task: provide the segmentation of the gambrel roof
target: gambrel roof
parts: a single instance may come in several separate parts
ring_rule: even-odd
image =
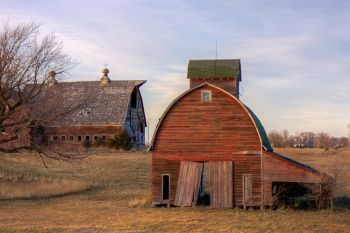
[[[50,90],[58,101],[62,101],[62,105],[64,109],[74,109],[75,105],[83,104],[83,108],[77,108],[63,117],[64,122],[75,125],[77,124],[88,125],[104,125],[113,124],[122,125],[124,124],[131,95],[134,88],[138,88],[143,85],[146,81],[140,80],[123,80],[121,81],[111,81],[107,84],[103,85],[98,81],[63,82],[56,83],[54,86],[47,86],[43,89]],[[26,88],[30,88],[29,84]]]

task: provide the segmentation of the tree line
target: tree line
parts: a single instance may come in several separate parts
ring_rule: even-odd
[[[349,145],[350,145],[347,137],[335,137],[323,132],[316,133],[311,131],[299,132],[294,134],[290,134],[288,130],[285,129],[281,131],[272,130],[268,135],[270,142],[273,147],[288,148],[286,147],[303,148],[322,148],[327,150],[330,149],[335,149],[347,147]]]

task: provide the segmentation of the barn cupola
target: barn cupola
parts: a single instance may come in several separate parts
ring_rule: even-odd
[[[108,76],[109,71],[106,67],[102,69],[102,75],[100,79],[100,83],[104,85],[108,84],[110,81],[109,77]]]
[[[52,69],[49,73],[49,76],[47,80],[48,86],[53,86],[57,84],[57,81],[55,77],[56,77],[56,72],[53,70]]]
[[[241,68],[240,59],[218,59],[214,60],[190,60],[188,66],[187,78],[190,80],[190,89],[191,89],[203,83],[203,82],[207,82],[217,86],[223,89],[233,95],[239,98],[239,83],[241,80]]]

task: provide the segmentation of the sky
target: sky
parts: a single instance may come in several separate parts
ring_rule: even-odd
[[[54,33],[63,43],[65,52],[79,63],[70,73],[66,81],[81,80],[91,81],[99,78],[106,62],[110,71],[109,76],[112,80],[148,80],[141,89],[151,136],[157,123],[163,112],[173,99],[189,88],[189,81],[185,78],[189,59],[215,59],[217,46],[217,59],[241,59],[242,69],[241,95],[240,99],[253,110],[260,119],[267,131],[288,129],[291,133],[306,131],[326,132],[334,136],[347,136],[350,116],[350,1],[300,0],[263,0],[200,1],[180,0],[165,1],[107,0],[54,0],[38,1],[0,0],[0,20],[12,24],[31,21],[41,24],[40,30],[43,34]]]

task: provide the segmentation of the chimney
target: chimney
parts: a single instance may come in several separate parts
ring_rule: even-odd
[[[109,83],[110,81],[109,77],[108,76],[109,71],[106,67],[102,69],[102,75],[100,79],[100,83],[103,85],[105,85]]]
[[[48,86],[51,86],[49,87],[53,86],[57,84],[57,80],[55,79],[56,73],[54,70],[52,70],[49,72],[49,76],[47,82],[48,82]]]

